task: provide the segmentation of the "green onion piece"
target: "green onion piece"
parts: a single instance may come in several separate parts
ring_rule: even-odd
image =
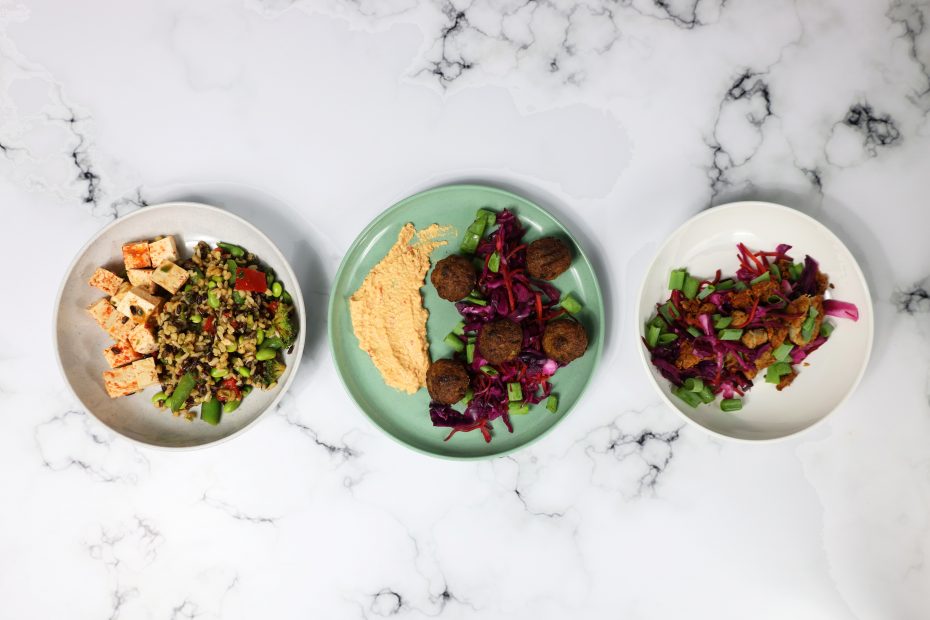
[[[511,415],[525,415],[529,413],[529,405],[517,403],[512,401],[508,406],[508,413]]]
[[[704,384],[702,379],[698,378],[688,378],[684,383],[684,388],[692,392],[699,392],[704,389]]]
[[[465,395],[460,402],[462,402],[462,404],[467,406],[473,398],[474,397],[474,393],[472,389],[473,388],[468,388]]]
[[[487,306],[487,301],[479,297],[472,295],[470,295],[463,300],[463,301],[471,303],[475,305],[482,306]]]
[[[464,335],[465,321],[461,321],[455,325],[452,330],[452,333],[460,336]]]
[[[802,325],[801,335],[803,340],[807,342],[811,339],[818,312],[815,307],[811,305],[808,312],[808,316]]]
[[[170,408],[172,412],[176,412],[182,409],[187,399],[190,395],[194,388],[196,383],[195,376],[191,373],[186,373],[178,382],[173,392],[166,400],[166,405]]]
[[[500,373],[490,365],[484,365],[479,368],[483,373],[489,376],[496,376]]]
[[[716,290],[721,291],[729,290],[734,287],[735,283],[732,279],[728,279],[720,281],[716,285]]]
[[[270,360],[275,358],[277,354],[277,350],[266,348],[262,348],[257,351],[255,355],[255,359],[259,361],[265,361]]]
[[[477,216],[473,222],[467,229],[460,246],[460,251],[467,254],[474,254],[483,235],[487,224],[487,215],[488,211],[482,209],[477,212]]]
[[[660,335],[658,339],[658,343],[662,345],[668,344],[677,340],[678,336],[674,333],[665,333]]]
[[[707,404],[711,403],[715,399],[715,395],[709,385],[705,385],[702,389],[698,394],[700,398],[703,403]]]
[[[774,276],[778,280],[782,279],[781,271],[777,265],[773,263],[769,266],[769,270],[772,276]]]
[[[690,275],[686,276],[682,290],[687,299],[691,300],[695,298],[700,282],[695,278]]]
[[[722,340],[733,341],[738,340],[742,337],[743,333],[743,329],[723,329],[718,332],[718,338]]]
[[[473,363],[474,357],[475,348],[475,344],[471,342],[467,343],[465,348],[466,354],[466,360],[468,364]]]
[[[754,285],[759,283],[764,282],[770,281],[771,277],[771,272],[766,272],[754,278],[750,281],[750,285]]]
[[[778,346],[773,352],[773,356],[776,360],[781,362],[787,360],[791,351],[793,350],[794,346],[790,343],[786,342]]]
[[[732,398],[730,399],[725,399],[721,400],[720,405],[720,409],[725,412],[733,412],[738,411],[742,409],[742,400],[738,398]]]
[[[495,225],[496,221],[496,213],[484,208],[480,208],[476,213],[476,219],[483,219],[485,223],[488,227]]]
[[[674,270],[670,273],[668,286],[669,290],[682,290],[688,272],[684,269],[677,269],[679,270]]]
[[[836,326],[829,322],[824,321],[821,326],[820,335],[825,338],[829,338]]]
[[[488,263],[488,269],[494,273],[498,273],[500,266],[500,258],[499,254],[495,251],[489,256]]]
[[[732,322],[733,318],[729,316],[725,317],[721,316],[714,320],[714,328],[719,330],[728,327]]]
[[[781,303],[786,301],[784,298],[779,295],[773,295],[775,294],[771,295],[767,298],[767,303],[772,304],[776,304]]]
[[[703,336],[703,333],[699,330],[693,326],[689,326],[686,330],[689,334],[696,338]]]
[[[675,319],[679,317],[680,315],[677,309],[671,302],[667,302],[659,307],[659,313],[667,322],[669,324],[673,323]]]
[[[664,331],[668,325],[663,317],[659,315],[655,315],[649,323],[646,324],[649,326],[654,326],[659,328]]]
[[[453,333],[449,333],[444,339],[444,343],[456,352],[462,352],[466,346],[459,337]]]
[[[523,397],[522,390],[520,383],[516,382],[509,382],[507,384],[508,400],[513,402],[514,401],[522,401]]]
[[[747,287],[745,283],[741,281],[736,281],[735,285],[734,286],[735,290],[739,292],[746,291]]]
[[[224,242],[218,242],[217,246],[226,250],[233,256],[240,257],[245,255],[245,251],[242,247],[232,244]]]
[[[242,367],[237,368],[237,372],[242,376],[247,378],[251,376],[251,370],[244,366]]]
[[[765,377],[765,381],[773,384],[777,384],[781,381],[781,377],[791,373],[792,369],[790,363],[780,361],[768,367]]]
[[[715,292],[716,289],[714,285],[709,284],[702,288],[696,299],[703,300],[710,295]]]
[[[661,329],[657,327],[653,326],[649,326],[647,330],[646,337],[646,342],[648,347],[651,348],[655,347],[658,341],[659,337],[661,333]]]
[[[162,390],[152,396],[151,401],[154,404],[165,401],[167,399],[167,395]]]
[[[672,391],[672,393],[692,407],[696,408],[701,402],[700,395],[683,388],[677,388]]]
[[[210,371],[211,377],[216,378],[220,378],[225,377],[228,373],[228,369],[222,368],[215,368]]]
[[[571,314],[576,314],[580,312],[583,307],[581,303],[570,294],[566,294],[562,299],[560,303],[561,307]]]
[[[558,408],[558,399],[557,395],[553,394],[548,397],[546,404],[546,409],[552,413],[556,413]]]
[[[803,271],[803,264],[797,263],[793,263],[789,266],[788,270],[789,280],[795,281],[799,279]]]
[[[215,426],[219,423],[221,416],[221,412],[222,406],[219,400],[214,398],[203,403],[201,407],[200,416],[202,421]]]
[[[231,400],[223,404],[222,409],[223,413],[229,413],[236,410],[242,402],[239,400]]]

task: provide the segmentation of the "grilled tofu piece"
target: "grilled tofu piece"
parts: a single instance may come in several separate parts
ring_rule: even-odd
[[[136,377],[136,372],[132,365],[130,365],[103,372],[104,387],[108,394],[112,398],[116,398],[134,393],[139,389]]]
[[[121,341],[103,350],[103,354],[111,368],[118,368],[124,366],[141,358],[140,354],[133,350],[128,341]]]
[[[141,288],[151,294],[155,294],[157,290],[157,286],[152,279],[152,269],[131,269],[127,271],[127,276],[129,281],[133,286]]]
[[[174,237],[170,235],[148,244],[150,259],[152,267],[157,268],[162,265],[165,261],[177,262],[179,255]]]
[[[149,245],[147,241],[140,241],[124,244],[122,247],[122,251],[124,262],[126,269],[137,269],[148,268],[152,266],[149,250]]]
[[[151,385],[158,384],[159,382],[154,358],[150,357],[146,357],[132,363],[131,367],[135,373],[137,388],[141,390]]]
[[[154,282],[173,294],[177,293],[187,281],[189,277],[187,270],[170,261],[164,261],[158,268],[154,270],[152,277]]]
[[[114,295],[119,289],[124,280],[112,272],[102,267],[98,267],[89,280],[88,284],[97,288],[108,295]]]
[[[116,308],[118,312],[139,324],[146,323],[156,311],[164,300],[149,293],[139,287],[134,287],[121,298]]]
[[[152,328],[147,324],[138,324],[133,327],[128,337],[130,344],[135,351],[141,354],[146,355],[154,353],[157,349],[157,344]]]

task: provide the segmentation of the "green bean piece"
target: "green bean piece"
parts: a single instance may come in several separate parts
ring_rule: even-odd
[[[214,398],[203,403],[201,407],[201,420],[214,426],[218,424],[220,420],[222,406],[219,400]]]
[[[245,255],[245,251],[242,247],[232,244],[224,242],[218,242],[217,246],[226,250],[233,256],[237,257],[241,257]]]
[[[289,304],[293,301],[291,296],[290,293],[285,290],[282,295],[281,299],[284,303]]]
[[[171,395],[166,399],[166,403],[173,413],[182,409],[187,399],[193,390],[196,384],[195,376],[191,373],[186,373],[179,381]]]
[[[276,350],[267,348],[261,348],[255,355],[256,360],[261,361],[271,360],[271,359],[275,358],[277,354]]]
[[[208,292],[208,302],[209,306],[215,309],[219,309],[220,305],[219,297],[216,291],[212,290]]]
[[[228,369],[224,368],[215,368],[210,371],[211,377],[216,378],[220,378],[225,377],[228,373]]]
[[[164,401],[168,398],[164,391],[160,391],[152,396],[151,401],[154,404],[156,404]]]
[[[240,390],[243,397],[243,398],[252,392],[254,386],[250,385],[245,385]]]
[[[233,401],[228,401],[223,405],[222,409],[223,413],[229,413],[234,411],[238,408],[241,403],[241,400],[231,400]]]

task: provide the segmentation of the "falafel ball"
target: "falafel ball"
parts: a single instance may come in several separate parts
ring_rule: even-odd
[[[449,301],[456,302],[468,296],[475,287],[477,282],[477,276],[475,268],[471,260],[459,254],[453,254],[437,262],[430,277],[432,283],[440,297]]]
[[[582,325],[576,321],[568,319],[559,319],[549,323],[545,329],[542,340],[543,350],[547,356],[562,364],[567,364],[583,355],[587,349],[588,343],[587,333]]]
[[[427,389],[432,400],[439,403],[449,405],[455,404],[464,398],[470,385],[470,375],[462,362],[451,359],[441,359],[432,363],[427,371],[426,378]]]
[[[516,358],[522,349],[523,337],[522,327],[517,323],[508,319],[501,319],[483,325],[479,332],[477,347],[480,355],[492,364],[499,364]]]
[[[572,260],[572,253],[567,244],[555,237],[545,237],[532,242],[528,247],[526,256],[528,272],[532,277],[545,280],[552,280],[562,274],[570,267]]]

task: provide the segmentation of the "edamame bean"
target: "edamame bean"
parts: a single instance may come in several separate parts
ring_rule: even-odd
[[[224,368],[215,368],[210,371],[211,377],[216,378],[220,378],[224,377],[228,374],[228,370]]]
[[[248,368],[244,367],[240,367],[236,370],[241,376],[246,377],[250,377],[252,373],[251,372]]]
[[[271,349],[263,348],[258,351],[255,356],[256,360],[263,361],[269,360],[274,358],[277,354],[275,350]]]
[[[216,291],[212,290],[208,292],[208,303],[212,308],[217,309],[220,307],[220,303],[218,295]]]
[[[283,287],[280,282],[274,282],[271,288],[273,297],[280,297],[283,292]]]
[[[202,319],[202,316],[198,314],[195,314],[190,316],[189,320],[193,323],[197,324],[201,323]]]
[[[237,345],[235,343],[231,343],[226,346],[226,351],[230,353],[234,353],[237,349]]]
[[[256,344],[261,345],[265,339],[265,335],[263,330],[259,329],[256,333]]]

